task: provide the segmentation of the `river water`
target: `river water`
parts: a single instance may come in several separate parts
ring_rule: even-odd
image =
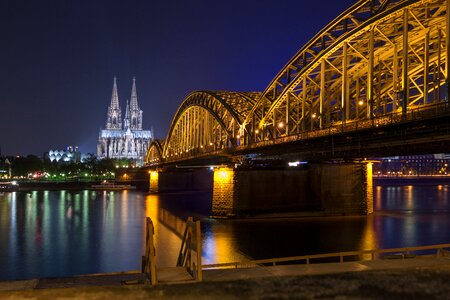
[[[148,195],[135,191],[104,192],[100,191],[46,191],[0,193],[0,280],[8,280],[134,270],[140,269],[141,256],[144,252],[145,216],[151,217],[155,225],[155,234],[157,261],[159,267],[175,265],[181,241],[178,234],[186,217],[192,215],[202,220],[202,250],[203,263],[222,263],[252,258],[257,259],[365,249],[426,245],[450,242],[450,185],[405,186],[375,186],[374,193],[375,213],[368,217],[332,217],[286,218],[240,220],[220,220],[208,218],[211,208],[208,200],[211,196],[209,192],[191,192]]]

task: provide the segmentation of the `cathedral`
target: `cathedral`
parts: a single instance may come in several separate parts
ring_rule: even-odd
[[[132,159],[136,161],[137,165],[143,165],[147,150],[153,138],[153,132],[148,130],[143,130],[142,127],[143,112],[138,105],[135,78],[133,80],[130,102],[127,100],[124,119],[122,121],[122,113],[119,103],[116,80],[114,76],[114,80],[111,101],[107,112],[106,129],[101,129],[99,135],[99,139],[97,147],[97,155],[99,159],[105,158],[120,159],[124,158],[128,159]]]

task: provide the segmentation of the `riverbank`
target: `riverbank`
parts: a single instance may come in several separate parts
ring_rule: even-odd
[[[27,281],[28,286],[20,291],[4,291],[5,286],[14,287],[14,282],[0,282],[0,299],[66,299],[70,298],[83,299],[121,299],[125,298],[140,299],[292,299],[311,299],[315,298],[332,299],[407,299],[446,299],[450,292],[450,257],[422,258],[354,262],[325,264],[276,266],[247,269],[229,269],[204,271],[205,282],[181,284],[162,284],[155,287],[140,285],[123,285],[122,282],[140,274],[121,274],[112,275],[108,278],[96,276],[82,276],[78,277],[46,279],[33,286]]]
[[[450,185],[450,176],[375,176],[374,174],[373,179],[374,186],[395,185]]]
[[[102,180],[81,181],[79,180],[52,181],[31,180],[22,180],[17,182],[17,187],[8,191],[43,191],[76,190],[84,190],[88,189],[97,190],[102,189],[94,186],[101,186]],[[137,189],[145,192],[149,190],[146,188],[145,183],[140,182],[136,185],[132,184],[136,182],[122,181],[115,181],[120,186],[124,186],[129,185],[135,187],[132,189]],[[112,185],[111,187],[105,186],[105,190],[112,189]]]
[[[95,181],[18,181],[18,191],[26,191],[55,190],[79,190],[88,189],[94,184],[99,184],[100,180]]]

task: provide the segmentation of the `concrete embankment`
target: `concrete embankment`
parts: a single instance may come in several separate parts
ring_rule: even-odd
[[[99,184],[101,181],[19,181],[19,191],[47,190],[82,190],[90,188],[94,184]]]
[[[134,299],[288,299],[397,299],[448,299],[450,294],[450,257],[421,258],[338,263],[329,264],[295,265],[238,269],[213,270],[204,272],[204,283],[163,284],[152,287],[140,284],[130,285],[120,285],[126,280],[132,282],[139,279],[140,274],[122,274],[87,276],[18,282],[0,282],[0,299],[121,299],[125,298]],[[7,289],[17,289],[14,291],[4,291]],[[22,284],[22,290],[18,290]]]

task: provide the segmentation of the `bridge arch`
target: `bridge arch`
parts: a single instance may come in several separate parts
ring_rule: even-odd
[[[253,141],[257,141],[312,131],[351,121],[368,119],[386,114],[400,112],[406,114],[408,110],[415,107],[426,106],[447,100],[447,89],[442,88],[447,82],[449,70],[448,64],[449,24],[449,0],[378,0],[370,1],[360,0],[323,29],[296,54],[277,75],[261,95],[255,105],[245,118],[244,124],[256,123],[251,126],[250,134]]]
[[[148,148],[145,160],[146,165],[155,165],[163,162],[163,152],[164,140],[160,140],[154,139],[150,144]]]
[[[185,98],[174,116],[163,150],[162,158],[168,160],[178,159],[191,156],[215,151],[237,146],[241,143],[241,139],[245,136],[245,128],[242,124],[246,114],[251,110],[259,93],[250,93],[214,91],[198,91],[190,94]]]

